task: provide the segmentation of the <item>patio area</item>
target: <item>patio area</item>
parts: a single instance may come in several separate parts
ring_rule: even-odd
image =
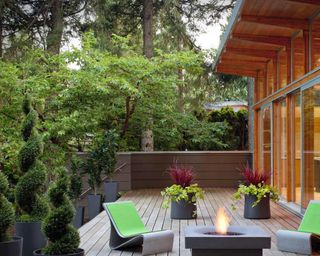
[[[264,256],[272,255],[276,256],[287,255],[300,255],[298,254],[279,252],[276,247],[275,232],[279,229],[296,229],[300,223],[301,219],[280,206],[271,202],[271,208],[272,218],[265,220],[248,220],[243,218],[243,204],[239,205],[236,211],[231,210],[231,197],[234,190],[227,188],[206,188],[205,199],[198,202],[198,218],[195,220],[171,220],[170,215],[170,210],[163,209],[161,206],[162,202],[162,198],[160,194],[160,189],[146,189],[129,191],[120,198],[124,201],[129,200],[134,202],[147,228],[151,230],[168,229],[173,230],[175,235],[173,251],[169,255],[179,255],[183,256],[191,255],[189,250],[185,249],[184,240],[184,228],[188,225],[213,225],[213,219],[218,208],[224,206],[232,219],[231,224],[240,225],[259,225],[271,235],[272,239],[272,246],[270,250],[264,250]],[[86,256],[126,255],[141,255],[140,251],[112,251],[109,247],[109,242],[110,224],[105,212],[102,212],[95,218],[80,228],[81,243],[80,247],[86,251]]]

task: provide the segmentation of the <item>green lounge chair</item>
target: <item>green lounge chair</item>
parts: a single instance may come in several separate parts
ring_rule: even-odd
[[[312,248],[318,248],[320,241],[320,201],[312,200],[309,204],[299,227],[297,231],[284,230],[280,230],[276,232],[277,240],[277,246],[279,250],[283,251],[294,252],[294,253],[310,255],[312,254]]]
[[[111,227],[110,240],[109,244],[111,249],[117,249],[129,247],[140,246],[142,245],[142,255],[147,255],[165,252],[172,251],[173,241],[174,235],[171,230],[153,231],[151,232],[146,229],[134,205],[131,201],[119,201],[121,202],[108,203],[104,203],[103,206],[106,211],[111,223]]]

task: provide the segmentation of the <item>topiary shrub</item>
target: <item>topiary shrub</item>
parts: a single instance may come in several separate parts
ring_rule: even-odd
[[[6,199],[5,194],[9,188],[9,184],[7,179],[5,175],[4,174],[0,172],[0,242],[4,242],[10,240],[9,229],[13,226],[15,218],[14,210],[12,204]]]
[[[78,247],[80,243],[80,238],[77,230],[70,224],[74,216],[74,209],[70,200],[67,195],[70,188],[70,181],[67,175],[65,168],[60,168],[55,171],[59,174],[57,179],[50,188],[48,193],[51,206],[52,210],[51,211],[44,221],[42,226],[43,230],[49,241],[49,245],[41,251],[46,255],[60,255],[77,252]]]
[[[22,137],[25,142],[18,154],[19,168],[24,174],[17,184],[15,192],[15,197],[20,213],[20,221],[40,221],[48,214],[48,205],[44,196],[43,195],[47,179],[47,173],[46,168],[39,158],[42,154],[43,150],[43,144],[41,136],[36,132],[35,126],[37,122],[38,116],[37,112],[32,108],[31,101],[29,94],[24,97],[22,109],[26,117],[22,126]]]

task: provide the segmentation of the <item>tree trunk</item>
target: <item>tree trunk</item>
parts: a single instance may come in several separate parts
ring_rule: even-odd
[[[62,1],[60,0],[53,0],[52,3],[51,9],[52,17],[50,23],[50,30],[47,37],[47,51],[52,54],[59,54],[62,40],[63,28],[64,28],[63,13],[63,8]]]
[[[1,0],[0,5],[0,59],[2,58],[3,54],[3,14],[4,8],[4,4]]]
[[[148,58],[152,58],[153,56],[153,44],[152,29],[153,9],[153,0],[144,0],[143,5],[143,51],[144,55]]]
[[[143,51],[144,55],[148,58],[152,58],[153,56],[153,43],[152,30],[153,8],[153,0],[144,0],[143,3]],[[141,147],[142,151],[153,151],[154,149],[153,133],[152,129],[153,121],[151,117],[150,118],[147,122],[147,123],[146,127],[144,131],[142,131],[141,140]]]
[[[182,69],[178,69],[178,78],[180,81],[180,82],[177,87],[178,93],[178,108],[181,113],[184,113],[184,74]],[[182,51],[183,47],[183,41],[181,36],[179,36],[178,49],[178,51]]]

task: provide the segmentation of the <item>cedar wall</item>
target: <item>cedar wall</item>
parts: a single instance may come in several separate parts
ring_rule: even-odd
[[[194,152],[189,151],[185,152],[133,152],[129,153],[125,152],[118,154],[118,166],[126,163],[125,167],[113,179],[120,182],[120,190],[124,191],[132,189],[155,188],[163,188],[172,184],[166,171],[172,163],[177,162],[182,165],[191,166],[196,176],[196,181],[203,187],[236,187],[239,183],[240,178],[239,169],[247,162],[251,163],[252,154],[247,151],[232,151],[202,152],[204,151]]]

